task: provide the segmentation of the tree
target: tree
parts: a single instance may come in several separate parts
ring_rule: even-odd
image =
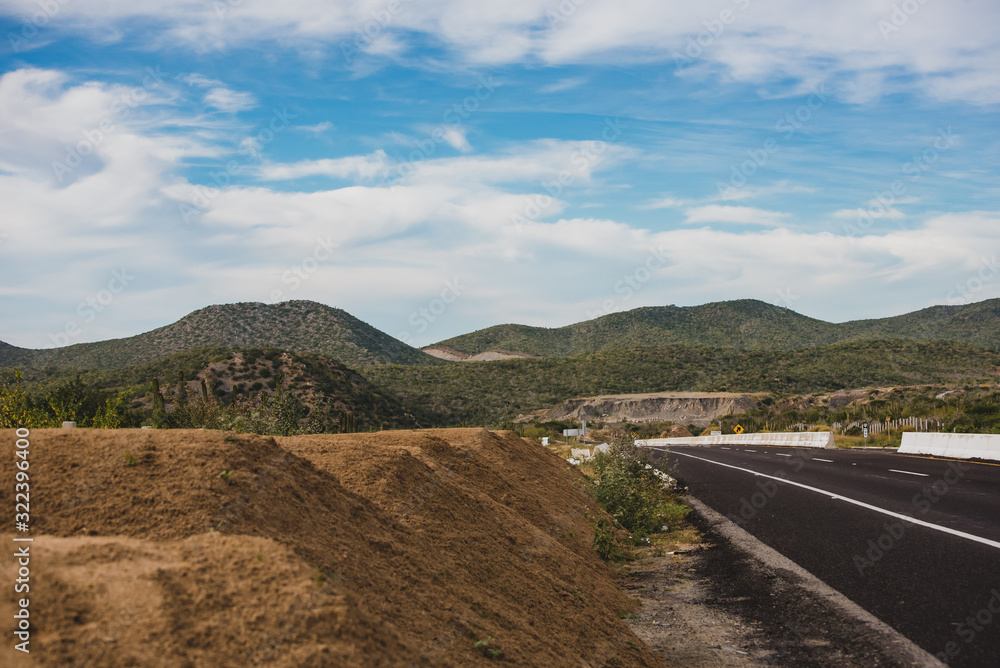
[[[35,428],[51,426],[51,422],[43,411],[37,409],[22,386],[22,377],[19,370],[15,370],[13,376],[13,382],[6,380],[0,390],[0,428]]]

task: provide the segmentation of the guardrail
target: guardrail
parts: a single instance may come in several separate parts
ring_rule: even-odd
[[[762,433],[670,438],[650,439],[636,439],[636,445],[647,447],[678,445],[699,446],[724,445],[764,445],[788,447],[821,448],[833,449],[835,446],[832,432],[797,432],[793,433]]]
[[[941,456],[963,459],[977,458],[981,459],[1000,460],[1000,435],[982,434],[926,433],[917,433],[905,432],[898,452],[902,454],[911,454]]]

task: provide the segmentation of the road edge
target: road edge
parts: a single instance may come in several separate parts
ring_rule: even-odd
[[[684,499],[707,523],[709,527],[735,547],[767,566],[788,572],[795,577],[794,584],[810,592],[838,612],[867,626],[874,634],[880,646],[887,654],[894,655],[905,661],[910,665],[931,668],[945,668],[945,664],[885,623],[799,565],[764,543],[733,522],[688,493]]]

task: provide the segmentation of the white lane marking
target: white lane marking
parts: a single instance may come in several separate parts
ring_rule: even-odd
[[[723,447],[721,447],[721,449],[726,450],[731,450],[731,448]]]
[[[748,452],[752,452],[755,453],[758,451],[754,450],[750,450],[748,449],[744,451]]]
[[[860,507],[914,524],[946,533],[995,548],[1000,549],[1000,542],[991,540],[939,525],[931,523],[885,509],[821,489],[783,478],[764,474],[753,470],[722,463],[681,452],[673,451],[674,454],[688,457],[713,464],[763,477],[825,495],[834,500],[841,500]]]
[[[911,475],[925,477],[929,477],[929,474],[926,474],[901,470],[889,469],[890,472],[902,473]]]
[[[783,453],[776,453],[777,456],[784,456],[789,457],[793,456],[791,454]]]
[[[833,460],[824,459],[820,458],[815,458],[814,456],[813,460],[815,461],[819,461],[829,463],[834,463]]]

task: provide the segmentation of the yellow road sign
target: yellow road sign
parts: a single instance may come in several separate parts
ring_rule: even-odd
[[[741,434],[745,431],[744,430],[742,426],[738,424],[734,429],[735,434]]]

